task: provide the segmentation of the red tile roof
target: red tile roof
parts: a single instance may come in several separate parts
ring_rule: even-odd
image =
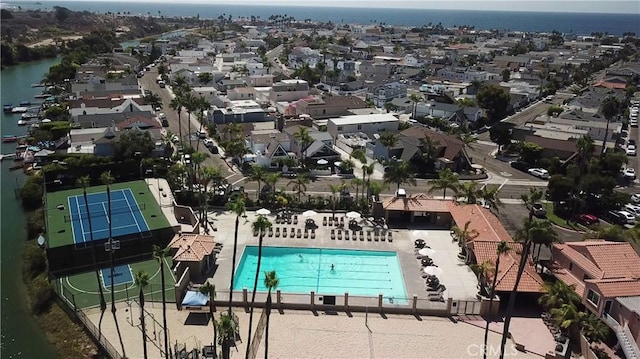
[[[173,258],[174,261],[196,262],[202,261],[206,256],[211,254],[215,246],[215,242],[213,236],[208,236],[196,234],[182,234],[180,235],[175,235],[171,242],[169,243],[169,247],[177,250]]]
[[[513,291],[521,257],[522,245],[514,242],[509,244],[511,250],[501,256],[498,270],[498,274],[496,282],[496,291],[509,292]],[[516,292],[539,293],[543,292],[542,286],[544,282],[535,269],[531,260],[528,260]],[[473,240],[469,246],[472,249],[478,263],[482,263],[487,261],[495,265],[496,261],[496,253],[498,242],[494,241],[483,241]],[[493,281],[493,275],[488,278],[488,282]]]
[[[467,222],[470,222],[468,229],[474,232],[474,241],[494,241],[498,242],[503,241],[510,242],[514,241],[504,227],[494,214],[487,209],[476,204],[472,205],[461,204],[457,204],[453,202],[449,202],[449,208],[453,219],[458,227],[463,228]]]
[[[593,283],[601,294],[606,298],[623,297],[636,296],[640,296],[640,281],[636,280],[623,280],[625,281],[615,280],[601,281],[587,280],[586,283]]]

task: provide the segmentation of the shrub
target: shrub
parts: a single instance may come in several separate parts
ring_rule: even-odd
[[[30,297],[30,308],[33,314],[38,314],[43,313],[49,306],[53,297],[53,291],[51,285],[45,275],[40,275],[33,280],[31,284]]]
[[[33,239],[39,234],[43,232],[44,226],[44,212],[41,210],[37,210],[28,213],[27,218],[27,239]]]
[[[43,250],[34,244],[32,244],[25,246],[25,250],[23,253],[23,258],[24,262],[23,273],[25,280],[30,280],[34,278],[40,274],[46,271],[47,265],[46,256]]]
[[[34,176],[30,177],[20,191],[20,195],[23,207],[28,210],[32,210],[40,207],[42,203],[43,191],[41,182],[42,180],[41,176]]]

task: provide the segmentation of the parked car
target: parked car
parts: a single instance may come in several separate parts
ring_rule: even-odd
[[[634,146],[636,146],[636,141],[633,139],[629,139],[628,144]]]
[[[203,138],[203,144],[207,147],[209,147],[214,145],[214,143],[213,139],[209,138],[205,138],[204,140]]]
[[[638,206],[631,204],[625,204],[622,208],[621,210],[629,212],[635,215],[636,216],[640,216],[640,206]]]
[[[539,218],[545,218],[547,214],[547,212],[543,205],[539,203],[536,203],[532,205],[534,217],[535,216]]]
[[[528,163],[521,161],[513,161],[511,162],[510,163],[511,167],[517,169],[521,171],[525,171],[525,172],[529,170],[530,166]]]
[[[635,213],[632,213],[628,211],[624,210],[621,210],[617,212],[622,215],[628,224],[634,224],[635,222],[636,217],[637,217]]]
[[[608,211],[605,215],[607,220],[610,222],[614,224],[618,224],[623,225],[627,223],[627,221],[626,217],[617,211]]]
[[[210,145],[212,146],[207,146],[207,147],[212,154],[217,154],[219,153],[219,149],[214,145]]]
[[[636,147],[637,146],[629,144],[626,150],[626,154],[629,156],[636,156]]]
[[[527,172],[532,175],[539,178],[544,179],[549,179],[549,173],[546,169],[538,168],[529,168]]]
[[[636,193],[631,196],[631,201],[635,203],[640,203],[640,193]]]
[[[205,131],[197,130],[196,132],[196,136],[201,139],[205,139],[207,137],[207,133]]]
[[[630,180],[634,180],[636,177],[636,173],[634,168],[628,167],[623,170],[623,174],[624,178]]]
[[[591,214],[581,214],[576,216],[575,220],[579,223],[588,226],[598,223],[599,223],[599,219],[595,216]]]

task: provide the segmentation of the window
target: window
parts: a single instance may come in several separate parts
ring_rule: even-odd
[[[338,131],[342,131],[343,130],[343,126],[338,126],[337,129]]]
[[[357,129],[360,130],[362,130],[362,125],[357,125]]]
[[[571,261],[569,264],[569,269],[568,267],[569,271],[571,271],[573,267],[573,263]]]
[[[600,295],[592,290],[593,289],[589,289],[587,295],[587,300],[593,305],[597,308],[599,305]]]

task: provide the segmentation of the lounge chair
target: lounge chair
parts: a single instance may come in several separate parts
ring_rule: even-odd
[[[309,236],[308,230],[305,229],[303,236],[303,238],[307,239]]]
[[[364,233],[361,229],[359,232],[359,237],[360,241],[364,241]]]
[[[336,236],[335,233],[335,229],[331,229],[331,235],[330,235],[332,240],[335,240]]]
[[[378,242],[380,239],[379,232],[380,231],[376,230],[374,232],[374,241]]]
[[[287,227],[284,227],[282,230],[282,237],[285,238],[288,236],[287,229]]]
[[[382,241],[386,241],[387,233],[386,235],[386,230],[382,230],[381,232],[380,239]]]
[[[325,215],[323,218],[323,226],[327,226],[327,218]]]
[[[333,217],[329,217],[328,220],[328,224],[329,226],[333,226],[333,219],[334,221]]]
[[[316,237],[315,229],[312,229],[311,232],[311,239],[315,239]]]
[[[367,231],[367,241],[372,241],[372,236],[371,231]]]
[[[292,220],[291,216],[288,216],[286,222],[288,222],[286,223],[290,225],[292,224]]]
[[[340,217],[340,226],[344,226],[344,217]]]
[[[294,238],[295,236],[295,230],[296,229],[292,228],[290,230],[290,238]]]
[[[349,231],[347,230],[344,231],[345,239],[345,240],[349,240]]]
[[[280,228],[278,227],[276,227],[275,236],[277,238],[281,237],[280,236]]]
[[[388,235],[388,242],[393,242],[392,232],[389,232]]]
[[[296,232],[296,236],[297,238],[301,238],[302,236],[302,232],[300,228],[298,228]]]
[[[268,231],[268,237],[273,237],[273,229],[270,227]]]
[[[298,216],[296,215],[294,215],[293,222],[294,225],[297,225],[298,223]]]
[[[357,233],[356,231],[352,231],[351,234],[351,238],[353,241],[357,241],[358,239]]]
[[[342,240],[342,231],[343,230],[339,229],[337,231],[337,236],[338,240]]]

